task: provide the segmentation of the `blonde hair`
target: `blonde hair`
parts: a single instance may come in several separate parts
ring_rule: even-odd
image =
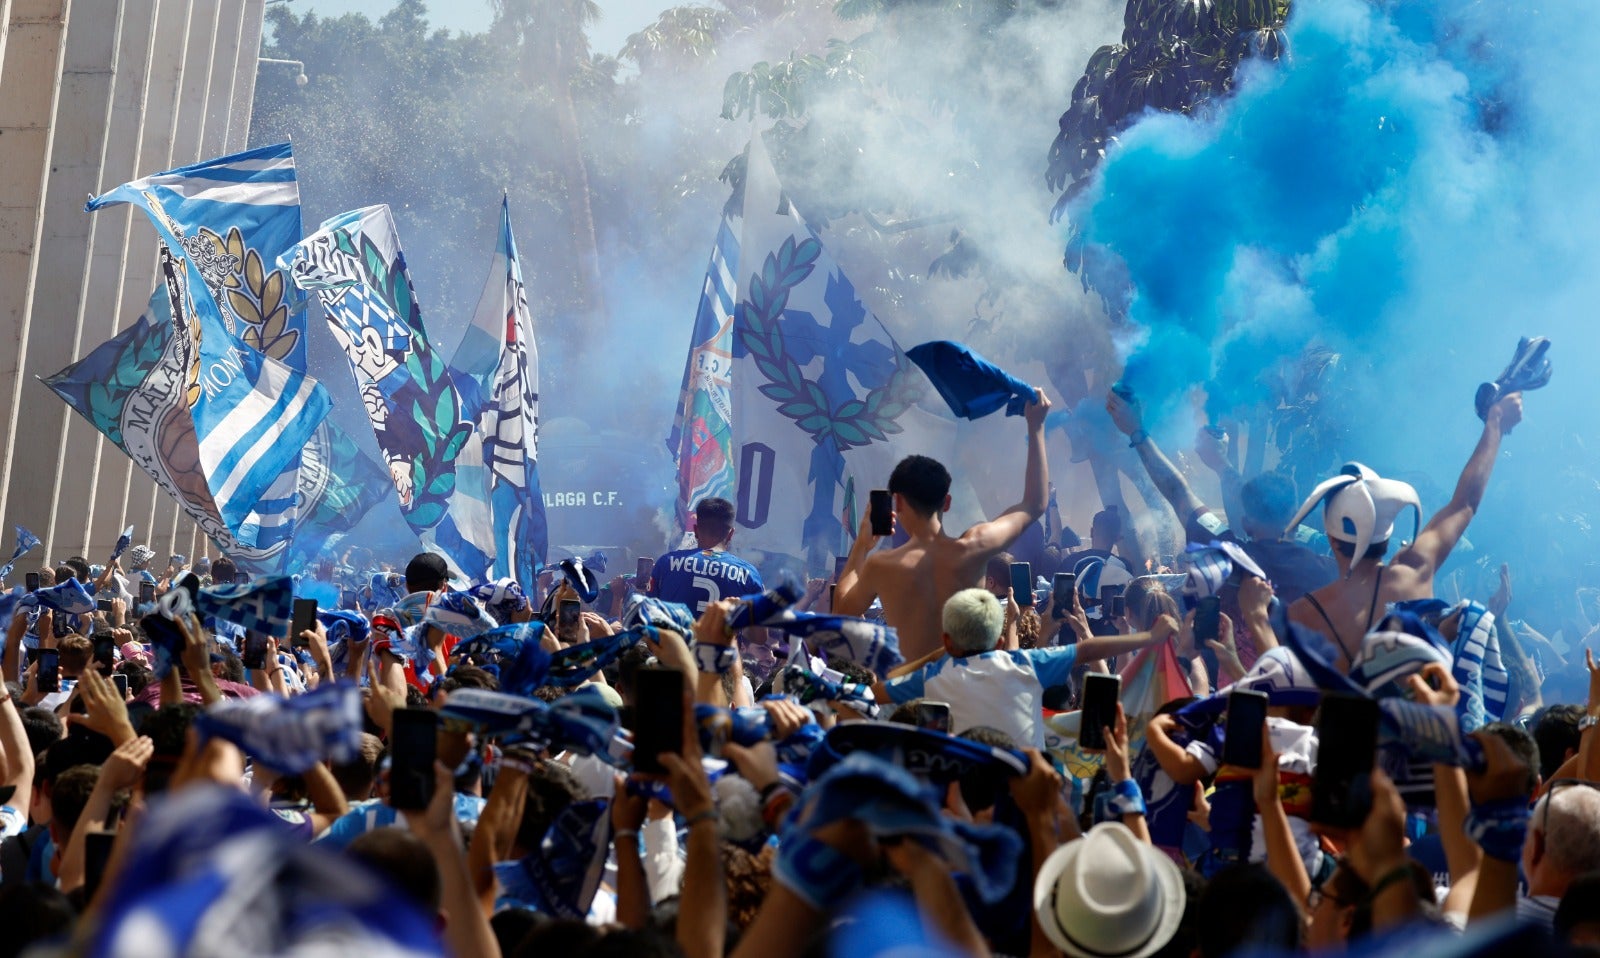
[[[1161,615],[1168,615],[1181,619],[1178,603],[1167,591],[1161,580],[1155,576],[1142,576],[1133,580],[1125,589],[1124,600],[1127,621],[1134,632],[1141,632],[1149,629]]]

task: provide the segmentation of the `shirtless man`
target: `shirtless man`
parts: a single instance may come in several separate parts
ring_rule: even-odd
[[[1325,529],[1333,545],[1341,578],[1296,600],[1288,610],[1291,620],[1325,635],[1338,649],[1337,665],[1347,672],[1365,634],[1382,619],[1387,603],[1432,597],[1434,577],[1464,533],[1481,502],[1504,436],[1522,420],[1521,393],[1508,393],[1489,409],[1478,444],[1461,474],[1451,500],[1431,518],[1412,543],[1400,550],[1392,564],[1383,563],[1397,514],[1409,507],[1419,508],[1414,490],[1405,483],[1375,477],[1338,477],[1319,486],[1288,526],[1291,532],[1319,502],[1324,503]]]
[[[895,520],[910,538],[904,545],[872,555],[882,537],[871,535],[870,517],[866,516],[835,588],[834,611],[844,615],[862,615],[876,597],[881,597],[886,623],[897,630],[901,651],[912,661],[942,649],[942,611],[947,600],[960,590],[981,585],[988,559],[1008,548],[1046,510],[1049,475],[1045,455],[1044,420],[1051,403],[1036,389],[1036,399],[1023,413],[1029,430],[1023,499],[993,520],[975,525],[956,538],[944,532],[942,516],[949,509],[951,477],[943,465],[928,457],[914,455],[901,460],[889,478]]]

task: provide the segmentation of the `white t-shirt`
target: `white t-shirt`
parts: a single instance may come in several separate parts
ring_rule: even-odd
[[[1315,876],[1321,861],[1320,845],[1308,822],[1311,797],[1311,776],[1316,763],[1317,741],[1315,728],[1270,715],[1267,720],[1272,747],[1278,758],[1279,795],[1289,821],[1290,829],[1308,873]],[[1200,761],[1208,775],[1219,773],[1220,760],[1208,743],[1196,741],[1186,746],[1186,751]],[[1266,845],[1261,816],[1257,813],[1253,822],[1250,861],[1265,861]],[[1253,770],[1229,768],[1222,770],[1223,777],[1252,777]]]
[[[976,726],[988,726],[1009,735],[1018,746],[1044,749],[1043,689],[1068,683],[1076,660],[1076,646],[1010,651],[997,650],[960,657],[943,657],[918,670],[885,683],[885,691],[896,704],[920,698],[946,702],[951,708],[951,732],[958,733]]]

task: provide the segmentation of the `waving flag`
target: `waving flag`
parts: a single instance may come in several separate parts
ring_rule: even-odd
[[[476,423],[487,471],[494,532],[494,575],[532,584],[548,553],[548,535],[537,465],[538,351],[514,237],[511,228],[508,201],[503,198],[499,240],[486,284],[474,315],[451,362],[451,377],[461,397],[463,418]]]
[[[213,586],[201,589],[196,593],[194,603],[197,613],[272,636],[286,636],[291,625],[293,597],[293,582],[289,576],[280,575],[257,578],[249,582]]]
[[[351,211],[322,223],[321,229],[280,258],[298,287],[315,291],[326,311],[329,327],[346,353],[406,519],[426,547],[441,553],[469,580],[483,579],[491,573],[494,556],[493,522],[482,445],[443,360],[434,351],[428,339],[391,212],[385,205]]]
[[[107,564],[111,564],[116,562],[131,544],[135,526],[129,524],[119,536]]]
[[[0,569],[0,583],[3,583],[13,570],[15,562],[28,552],[39,545],[41,540],[34,534],[23,526],[15,526],[17,541],[13,553],[8,561]]]
[[[739,257],[739,300],[732,338],[733,460],[737,478],[736,505],[740,547],[802,558],[813,571],[825,569],[842,544],[840,494],[851,477],[870,488],[882,486],[897,460],[912,451],[949,459],[955,448],[955,426],[923,373],[909,360],[884,325],[862,305],[855,288],[782,192],[760,136],[755,136],[748,151]]]
[[[242,229],[258,230],[261,219],[270,218],[276,226],[298,228],[298,196],[287,145],[234,155],[136,180],[88,201],[89,212],[125,202],[143,209],[157,229],[164,247],[162,271],[177,334],[170,341],[180,365],[170,386],[180,396],[176,405],[190,416],[199,468],[224,526],[237,529],[306,443],[331,406],[325,390],[302,371],[273,357],[274,351],[293,357],[303,338],[285,332],[289,312],[281,303],[284,281],[263,279],[261,253],[243,248]],[[250,315],[261,323],[242,322],[239,313],[248,303],[254,311],[273,304],[271,316]],[[261,278],[263,300],[251,300],[255,279]],[[248,337],[265,346],[265,353],[246,346]]]
[[[313,691],[290,698],[267,694],[218,703],[195,717],[195,726],[202,737],[216,737],[233,743],[272,769],[289,775],[302,774],[320,761],[347,762],[360,754],[363,715],[361,690],[353,681],[320,685]]]
[[[724,215],[714,244],[701,295],[672,431],[666,442],[677,462],[679,491],[676,512],[684,528],[696,502],[707,497],[732,498],[735,481],[731,440],[733,415],[731,406],[732,340],[739,262],[738,219]]]

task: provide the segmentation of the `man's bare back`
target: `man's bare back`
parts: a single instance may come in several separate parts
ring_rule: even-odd
[[[942,612],[945,602],[958,591],[981,584],[988,557],[962,540],[940,533],[931,539],[910,541],[901,546],[869,557],[861,579],[874,585],[883,605],[886,622],[897,631],[902,652],[908,660],[919,658],[942,647]]]

